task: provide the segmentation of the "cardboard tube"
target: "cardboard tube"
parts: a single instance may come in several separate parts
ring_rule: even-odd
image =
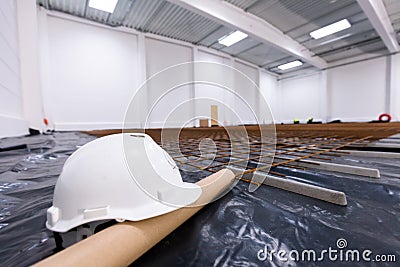
[[[202,193],[199,199],[189,207],[182,208],[164,215],[159,216],[145,220],[134,222],[125,222],[116,224],[71,246],[60,252],[45,259],[33,266],[41,267],[46,266],[126,266],[133,262],[164,238],[197,212],[208,203],[219,197],[222,192],[229,190],[235,179],[234,174],[229,169],[224,169],[199,181],[196,184],[202,187]]]

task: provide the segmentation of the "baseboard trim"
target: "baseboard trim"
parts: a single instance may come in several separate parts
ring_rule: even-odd
[[[65,122],[59,123],[55,122],[54,125],[54,130],[59,131],[83,131],[98,130],[119,129],[128,128],[139,128],[137,129],[143,128],[142,124],[140,122],[136,123],[132,123],[125,125],[121,122],[69,122]]]

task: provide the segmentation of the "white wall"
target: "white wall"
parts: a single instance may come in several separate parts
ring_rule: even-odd
[[[294,119],[298,119],[302,122],[306,122],[308,118],[312,117],[316,120],[323,120],[323,115],[321,111],[321,95],[323,92],[323,80],[324,76],[322,72],[319,72],[312,75],[303,77],[286,79],[280,81],[277,95],[280,104],[276,107],[278,111],[276,120],[279,122],[292,123]]]
[[[195,60],[201,62],[196,65],[195,74],[196,81],[203,81],[205,80],[213,84],[196,84],[195,88],[196,106],[196,116],[203,117],[210,117],[210,105],[218,105],[218,118],[220,124],[225,125],[251,124],[268,122],[272,121],[271,113],[262,92],[271,90],[269,81],[274,81],[271,86],[276,86],[276,78],[273,76],[264,72],[264,77],[267,82],[263,84],[264,88],[261,90],[259,69],[253,66],[245,64],[224,56],[215,54],[209,51],[203,51],[200,49],[195,49]]]
[[[303,121],[310,117],[324,121],[338,118],[344,121],[368,121],[377,118],[387,107],[385,105],[387,90],[386,58],[382,58],[335,68],[305,76],[280,80],[276,77],[250,64],[246,64],[227,55],[190,44],[148,34],[139,33],[133,30],[117,30],[85,21],[78,22],[56,17],[41,11],[40,18],[41,53],[44,108],[56,130],[74,130],[108,128],[120,128],[131,97],[142,82],[168,67],[192,61],[210,61],[234,67],[254,81],[259,88],[261,95],[267,99],[276,123],[291,123],[295,117]],[[181,69],[178,76],[160,75],[146,88],[144,100],[138,104],[138,110],[147,114],[156,101],[146,125],[144,125],[145,117],[138,116],[135,127],[161,127],[168,116],[169,127],[181,126],[193,117],[210,116],[210,101],[191,105],[187,101],[192,98],[208,98],[231,107],[240,114],[240,120],[222,108],[219,109],[219,119],[221,124],[255,123],[254,116],[231,95],[216,86],[204,85],[184,85],[160,98],[177,81],[186,82],[203,77],[202,71],[180,65]],[[221,74],[218,69],[211,71],[216,81],[220,80],[245,98],[262,122],[268,122],[270,117],[256,90],[250,90],[241,78]],[[400,69],[400,60],[398,55],[393,57],[391,90],[390,95],[400,94],[398,73]],[[399,113],[397,104],[391,104],[391,108]],[[180,106],[171,116],[169,112]],[[185,126],[195,125],[190,123]]]
[[[46,108],[51,115],[49,116],[50,122],[56,130],[77,130],[111,128],[121,128],[127,106],[138,85],[137,46],[137,36],[104,28],[47,16],[47,25],[42,25],[41,31],[48,31],[48,44],[42,45],[49,50],[40,52],[48,54],[48,64],[41,69],[45,73],[43,89]]]
[[[280,111],[279,113],[280,101],[281,101],[278,96],[278,82],[276,77],[264,71],[260,71],[259,75],[260,79],[259,82],[260,92],[264,99],[259,98],[259,103],[261,119],[262,123],[269,123],[272,118],[274,120],[281,119]]]
[[[276,122],[292,122],[295,117],[304,121],[309,117],[325,121],[336,119],[347,121],[368,121],[376,119],[381,113],[389,111],[395,121],[400,119],[400,54],[391,56],[389,61],[384,57],[330,69],[310,75],[277,81],[276,77],[250,64],[245,64],[225,54],[182,42],[125,29],[118,30],[86,21],[50,15],[45,11],[33,12],[34,0],[0,1],[0,137],[26,134],[29,126],[44,130],[43,117],[50,119],[50,127],[59,130],[73,130],[121,128],[127,106],[140,84],[145,80],[166,67],[194,60],[215,62],[236,68],[256,83],[262,96],[266,97]],[[160,127],[171,109],[192,98],[208,98],[230,107],[241,116],[240,120],[222,107],[218,110],[220,123],[226,125],[241,123],[255,123],[253,116],[237,100],[233,95],[218,87],[206,85],[185,85],[162,98],[151,114],[147,127]],[[262,122],[268,122],[270,117],[256,91],[248,90],[240,78],[222,74],[216,70],[213,74],[216,81],[220,80],[245,98]],[[146,89],[145,99],[138,107],[143,113],[134,119],[132,127],[143,127],[145,118],[150,106],[168,87],[169,77],[162,77]],[[186,103],[169,118],[170,126],[182,126],[188,119],[198,116],[210,116],[210,104],[216,104],[209,101],[199,103],[195,106]],[[194,69],[183,68],[179,76],[180,81],[188,81],[194,78],[201,78],[202,74]]]
[[[278,84],[278,88],[275,95],[276,105],[272,104],[275,117],[277,123],[281,122],[290,123],[295,118],[305,122],[308,117],[312,117],[316,120],[328,121],[336,119],[339,119],[345,122],[357,122],[377,120],[380,114],[387,112],[391,112],[394,121],[399,119],[400,111],[398,97],[400,94],[400,79],[398,74],[400,70],[399,54],[392,57],[392,64],[390,69],[387,68],[387,57],[383,57],[362,62],[337,67],[306,76],[280,80]],[[387,99],[390,100],[390,107],[386,106]],[[390,78],[388,71],[392,73]]]
[[[187,101],[192,98],[194,89],[192,84],[180,86],[174,89],[174,86],[192,81],[193,79],[193,68],[189,65],[180,65],[179,67],[171,69],[159,74],[154,78],[152,76],[167,68],[172,67],[179,64],[193,61],[192,49],[189,47],[166,42],[150,38],[146,38],[145,44],[146,46],[146,61],[147,77],[151,79],[147,87],[148,105],[151,110],[146,127],[181,127],[193,117],[194,110]]]
[[[344,121],[369,121],[378,119],[379,115],[385,112],[386,86],[386,57],[376,59],[367,61],[344,66],[328,70],[327,78],[328,94],[328,98],[330,102],[330,110],[329,112],[331,119],[341,119]]]
[[[222,67],[215,66],[210,70],[207,63],[197,65],[197,69],[195,71],[195,81],[201,81],[207,74],[207,78],[218,84],[228,86],[225,88],[208,84],[195,84],[195,98],[197,99],[195,109],[195,115],[199,118],[210,118],[211,114],[211,105],[218,105],[218,119],[220,124],[225,125],[231,124],[235,120],[234,111],[234,94],[228,89],[233,89],[233,81],[232,72]],[[204,51],[195,51],[195,61],[211,62],[223,65],[230,67],[231,61],[229,58],[220,56]]]
[[[247,65],[240,62],[235,62],[234,67],[245,76],[235,74],[234,85],[234,90],[239,94],[242,99],[238,97],[235,98],[235,105],[237,112],[239,115],[240,120],[233,123],[240,124],[254,124],[258,121],[259,107],[259,101],[258,103],[259,95],[258,87],[259,85],[259,71],[255,68]]]
[[[144,35],[133,30],[117,30],[78,19],[39,10],[39,28],[44,109],[52,127],[57,130],[83,130],[113,128],[121,128],[125,113],[132,97],[144,79],[151,79],[144,90],[146,93],[129,113],[129,122],[133,123],[133,127],[175,127],[196,125],[197,121],[188,122],[194,117],[210,116],[210,105],[217,103],[205,102],[194,104],[188,100],[195,98],[207,98],[216,100],[231,107],[241,118],[236,117],[221,107],[219,111],[220,124],[256,123],[253,115],[246,113],[245,108],[235,100],[234,94],[225,94],[222,88],[199,85],[187,84],[169,91],[176,84],[191,82],[196,75],[194,66],[181,64],[194,61],[209,61],[228,65],[236,68],[259,85],[259,71],[256,67],[238,62],[226,55],[219,53],[209,53],[207,49],[181,42],[148,34]],[[259,99],[256,95],[256,86],[250,90],[245,87],[252,83],[247,80],[247,84],[243,87],[245,76],[229,78],[218,70],[213,75],[216,81],[220,80],[223,85],[233,89],[244,97],[252,109],[259,115]],[[168,71],[160,74],[159,72],[174,65],[178,65],[176,74],[172,74]],[[131,113],[143,113],[133,120]],[[200,69],[197,74],[197,78],[202,78]]]
[[[17,12],[15,0],[2,0],[0,3],[0,138],[8,136],[22,135],[28,133],[28,127],[27,122],[23,119],[22,98],[22,94],[20,88],[20,73],[18,39]]]

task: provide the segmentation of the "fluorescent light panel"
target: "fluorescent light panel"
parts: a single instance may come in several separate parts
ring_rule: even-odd
[[[297,60],[290,62],[279,66],[277,67],[281,70],[285,70],[297,67],[303,65],[303,63],[301,61]]]
[[[310,33],[311,37],[312,37],[315,39],[319,39],[326,36],[336,33],[351,27],[351,25],[347,19],[342,19],[344,20],[339,21],[319,29]]]
[[[248,35],[244,33],[239,31],[236,31],[232,33],[219,39],[218,42],[223,45],[228,47],[246,38]]]
[[[89,7],[103,11],[110,13],[113,13],[117,4],[118,0],[90,0],[89,3]]]

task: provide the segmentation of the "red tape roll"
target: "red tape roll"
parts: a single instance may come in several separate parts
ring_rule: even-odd
[[[390,122],[391,120],[391,116],[389,114],[385,113],[383,115],[382,113],[379,117],[379,121],[384,122]]]

